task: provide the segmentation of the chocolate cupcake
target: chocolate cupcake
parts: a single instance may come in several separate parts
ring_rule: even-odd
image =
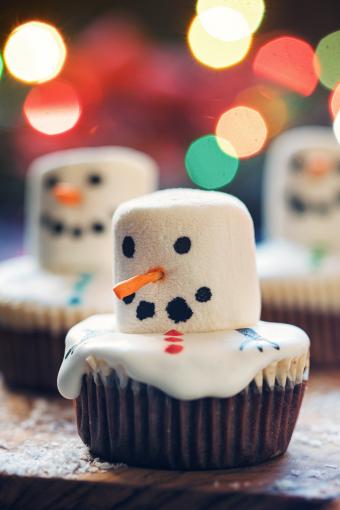
[[[287,449],[299,411],[308,375],[309,339],[303,331],[293,326],[260,322],[260,295],[256,270],[253,225],[248,211],[240,201],[223,193],[194,190],[168,190],[130,201],[120,206],[114,216],[115,276],[116,314],[93,316],[73,327],[67,335],[65,354],[58,378],[59,391],[67,398],[76,399],[78,429],[81,438],[94,454],[110,461],[145,467],[180,469],[204,469],[227,468],[256,464],[281,454]]]
[[[111,242],[110,228],[112,213],[121,201],[154,190],[156,185],[156,171],[154,162],[144,154],[128,149],[117,147],[105,147],[69,150],[44,156],[34,162],[28,174],[27,221],[27,243],[28,255],[0,263],[0,369],[9,385],[50,390],[56,390],[56,379],[64,351],[64,340],[66,333],[71,326],[94,313],[103,313],[112,309],[111,272],[111,258],[109,254]]]
[[[265,176],[265,209],[266,241],[259,246],[257,254],[258,267],[262,293],[262,320],[287,321],[305,329],[311,338],[311,358],[313,363],[321,365],[328,364],[340,365],[340,345],[338,337],[340,326],[340,236],[338,232],[340,224],[340,202],[339,198],[340,174],[340,148],[331,129],[322,127],[304,127],[291,130],[279,137],[268,152]]]

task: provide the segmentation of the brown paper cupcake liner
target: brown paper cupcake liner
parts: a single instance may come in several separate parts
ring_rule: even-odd
[[[298,416],[306,382],[294,383],[288,379],[284,387],[276,381],[272,388],[264,381],[260,389],[254,381],[244,390],[231,398],[206,398],[189,401],[178,400],[151,386],[128,379],[122,383],[114,370],[106,376],[89,374],[83,376],[81,392],[76,402],[78,431],[83,441],[90,449],[93,454],[111,462],[122,462],[129,465],[154,468],[195,470],[204,469],[232,468],[260,463],[284,453],[288,446]]]
[[[57,375],[63,359],[65,344],[65,339],[67,332],[72,326],[95,312],[91,309],[80,307],[55,307],[34,303],[11,300],[0,301],[0,371],[3,375],[7,384],[14,387],[57,392]]]
[[[0,328],[0,369],[3,374],[6,384],[13,387],[20,388],[24,387],[29,389],[36,390],[57,391],[57,375],[64,356],[65,340],[66,332],[51,332],[42,330],[26,331],[17,331],[10,329]]]
[[[311,360],[314,366],[320,365],[326,365],[333,366],[340,365],[340,312],[332,311],[318,311],[305,309],[301,307],[291,307],[284,305],[263,303],[262,310],[261,319],[265,321],[287,323],[295,325],[306,331],[311,341]]]

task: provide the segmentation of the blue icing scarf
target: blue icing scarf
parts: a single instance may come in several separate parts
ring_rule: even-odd
[[[71,296],[68,298],[67,303],[69,307],[78,306],[82,304],[84,295],[86,289],[93,279],[94,274],[90,273],[81,273],[76,280],[72,290]]]

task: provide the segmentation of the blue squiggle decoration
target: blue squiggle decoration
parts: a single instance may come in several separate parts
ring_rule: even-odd
[[[68,300],[67,304],[72,307],[81,305],[83,301],[83,297],[86,289],[91,282],[93,278],[93,273],[81,273],[73,286],[72,293]]]

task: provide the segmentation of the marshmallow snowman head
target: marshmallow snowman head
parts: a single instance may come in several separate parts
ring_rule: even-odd
[[[36,258],[41,267],[51,271],[68,272],[111,270],[111,219],[116,208],[121,202],[152,191],[157,187],[157,171],[154,161],[143,153],[123,147],[103,147],[68,150],[47,155],[34,161],[29,171],[28,178],[27,214],[28,218],[27,239],[29,253]]]
[[[265,176],[265,220],[267,235],[271,238],[285,238],[311,248],[323,248],[327,250],[340,250],[340,235],[337,234],[340,228],[340,148],[331,129],[324,127],[301,127],[288,131],[276,139],[268,152]]]
[[[236,198],[219,192],[183,189],[161,191],[122,204],[117,210],[113,218],[114,230],[114,251],[115,281],[120,283],[115,288],[116,295],[122,299],[116,299],[117,324],[121,331],[131,333],[164,333],[174,328],[182,332],[203,332],[251,326],[259,320],[260,308],[260,298],[258,280],[256,271],[253,223],[246,207]]]

